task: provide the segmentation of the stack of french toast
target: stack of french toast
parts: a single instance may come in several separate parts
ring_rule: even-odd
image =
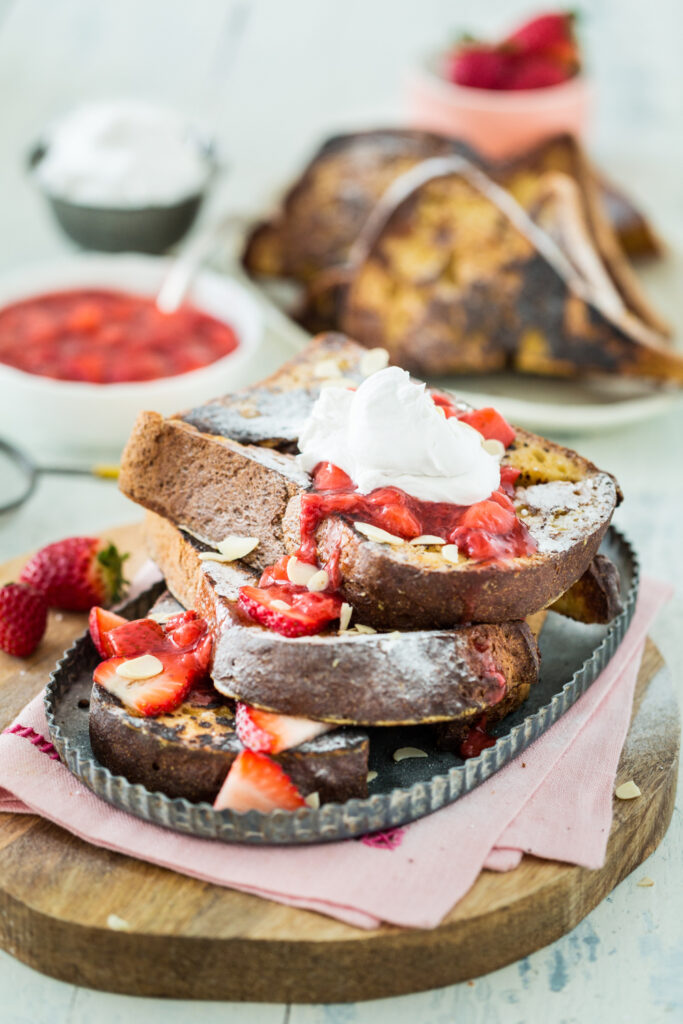
[[[149,550],[169,588],[146,619],[131,623],[96,608],[90,630],[104,661],[96,668],[89,722],[93,750],[103,765],[152,790],[239,811],[287,809],[368,795],[368,750],[377,731],[400,727],[404,745],[411,726],[429,728],[435,746],[465,758],[496,742],[490,728],[522,704],[539,677],[538,623],[547,608],[582,622],[608,622],[620,609],[620,580],[615,568],[598,550],[621,494],[615,479],[573,451],[511,426],[494,408],[474,410],[449,394],[432,390],[389,363],[386,350],[364,348],[341,334],[322,334],[273,376],[254,386],[169,418],[141,412],[123,455],[119,485],[125,494],[147,510],[145,531]]]
[[[394,363],[424,377],[505,370],[562,377],[617,376],[680,386],[683,382],[683,356],[669,345],[670,327],[645,296],[627,255],[658,248],[648,225],[616,190],[606,188],[575,138],[561,135],[512,160],[492,164],[459,141],[425,132],[391,129],[336,136],[323,145],[285,196],[277,213],[251,230],[243,256],[244,266],[253,277],[295,281],[303,292],[295,316],[311,331],[342,330],[367,347],[384,346]]]

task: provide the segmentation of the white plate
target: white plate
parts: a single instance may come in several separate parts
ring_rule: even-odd
[[[224,275],[208,270],[200,271],[189,290],[188,299],[197,308],[233,327],[240,343],[235,351],[210,365],[191,372],[151,381],[101,385],[57,380],[27,373],[0,363],[0,433],[40,459],[55,457],[116,457],[127,438],[139,410],[148,409],[169,415],[241,387],[253,373],[253,365],[261,340],[263,326],[258,303],[249,290]],[[167,270],[170,259],[132,254],[103,255],[85,254],[43,264],[30,265],[0,277],[0,306],[34,295],[68,288],[107,287],[145,296],[155,296]]]

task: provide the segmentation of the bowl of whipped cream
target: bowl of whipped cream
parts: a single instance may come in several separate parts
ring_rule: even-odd
[[[187,120],[171,109],[132,99],[94,102],[75,108],[49,126],[29,155],[29,170],[63,231],[82,248],[107,252],[162,253],[181,240],[193,224],[217,167],[213,145]]]

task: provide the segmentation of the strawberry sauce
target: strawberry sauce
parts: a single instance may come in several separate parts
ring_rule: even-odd
[[[536,551],[536,544],[523,522],[517,518],[512,499],[519,470],[509,466],[500,467],[500,487],[484,500],[466,507],[446,502],[423,501],[396,487],[383,487],[363,495],[344,471],[330,462],[321,462],[314,468],[312,490],[302,495],[300,518],[301,544],[295,559],[312,566],[319,565],[315,531],[325,518],[336,515],[349,522],[369,524],[407,542],[428,534],[456,546],[461,554],[480,563],[531,555]],[[238,599],[239,609],[253,620],[288,637],[315,634],[340,615],[342,602],[338,592],[342,583],[338,567],[340,549],[335,549],[324,567],[328,580],[323,592],[309,593],[306,587],[292,584],[287,573],[288,556],[265,570],[257,587],[242,587]],[[431,397],[446,418],[455,417],[473,427],[487,441],[498,441],[505,449],[515,440],[515,431],[495,409],[459,410],[447,395],[432,390]]]
[[[187,305],[168,315],[158,310],[153,299],[110,290],[84,289],[45,294],[9,305],[0,310],[0,362],[32,374],[65,380],[104,384],[152,380],[185,373],[208,365],[232,352],[239,343],[234,331],[226,324]]]
[[[487,499],[470,506],[460,506],[444,502],[422,501],[395,487],[380,488],[366,495],[358,493],[349,477],[336,467],[324,462],[314,470],[314,491],[303,495],[301,505],[301,542],[300,557],[305,561],[314,563],[316,556],[315,532],[322,519],[335,514],[352,522],[367,523],[405,540],[410,540],[423,535],[434,535],[457,547],[462,554],[477,562],[531,555],[536,549],[536,545],[524,524],[517,518],[511,498],[514,482],[519,474],[512,466],[501,469],[501,487]],[[333,489],[320,490],[320,484],[328,488],[331,481],[335,484]]]

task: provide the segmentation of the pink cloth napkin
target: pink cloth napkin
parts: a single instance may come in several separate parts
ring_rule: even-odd
[[[383,922],[410,927],[433,928],[466,893],[484,867],[505,872],[517,866],[524,852],[596,869],[602,865],[611,824],[614,778],[628,727],[636,678],[648,629],[671,592],[668,587],[647,578],[642,583],[634,619],[614,658],[589,690],[568,713],[513,762],[474,791],[435,814],[380,836],[317,846],[290,848],[240,846],[183,836],[139,820],[102,802],[68,772],[49,743],[41,695],[32,701],[0,738],[0,810],[39,814],[93,844],[157,864],[200,879],[333,916],[358,927],[373,929]]]

